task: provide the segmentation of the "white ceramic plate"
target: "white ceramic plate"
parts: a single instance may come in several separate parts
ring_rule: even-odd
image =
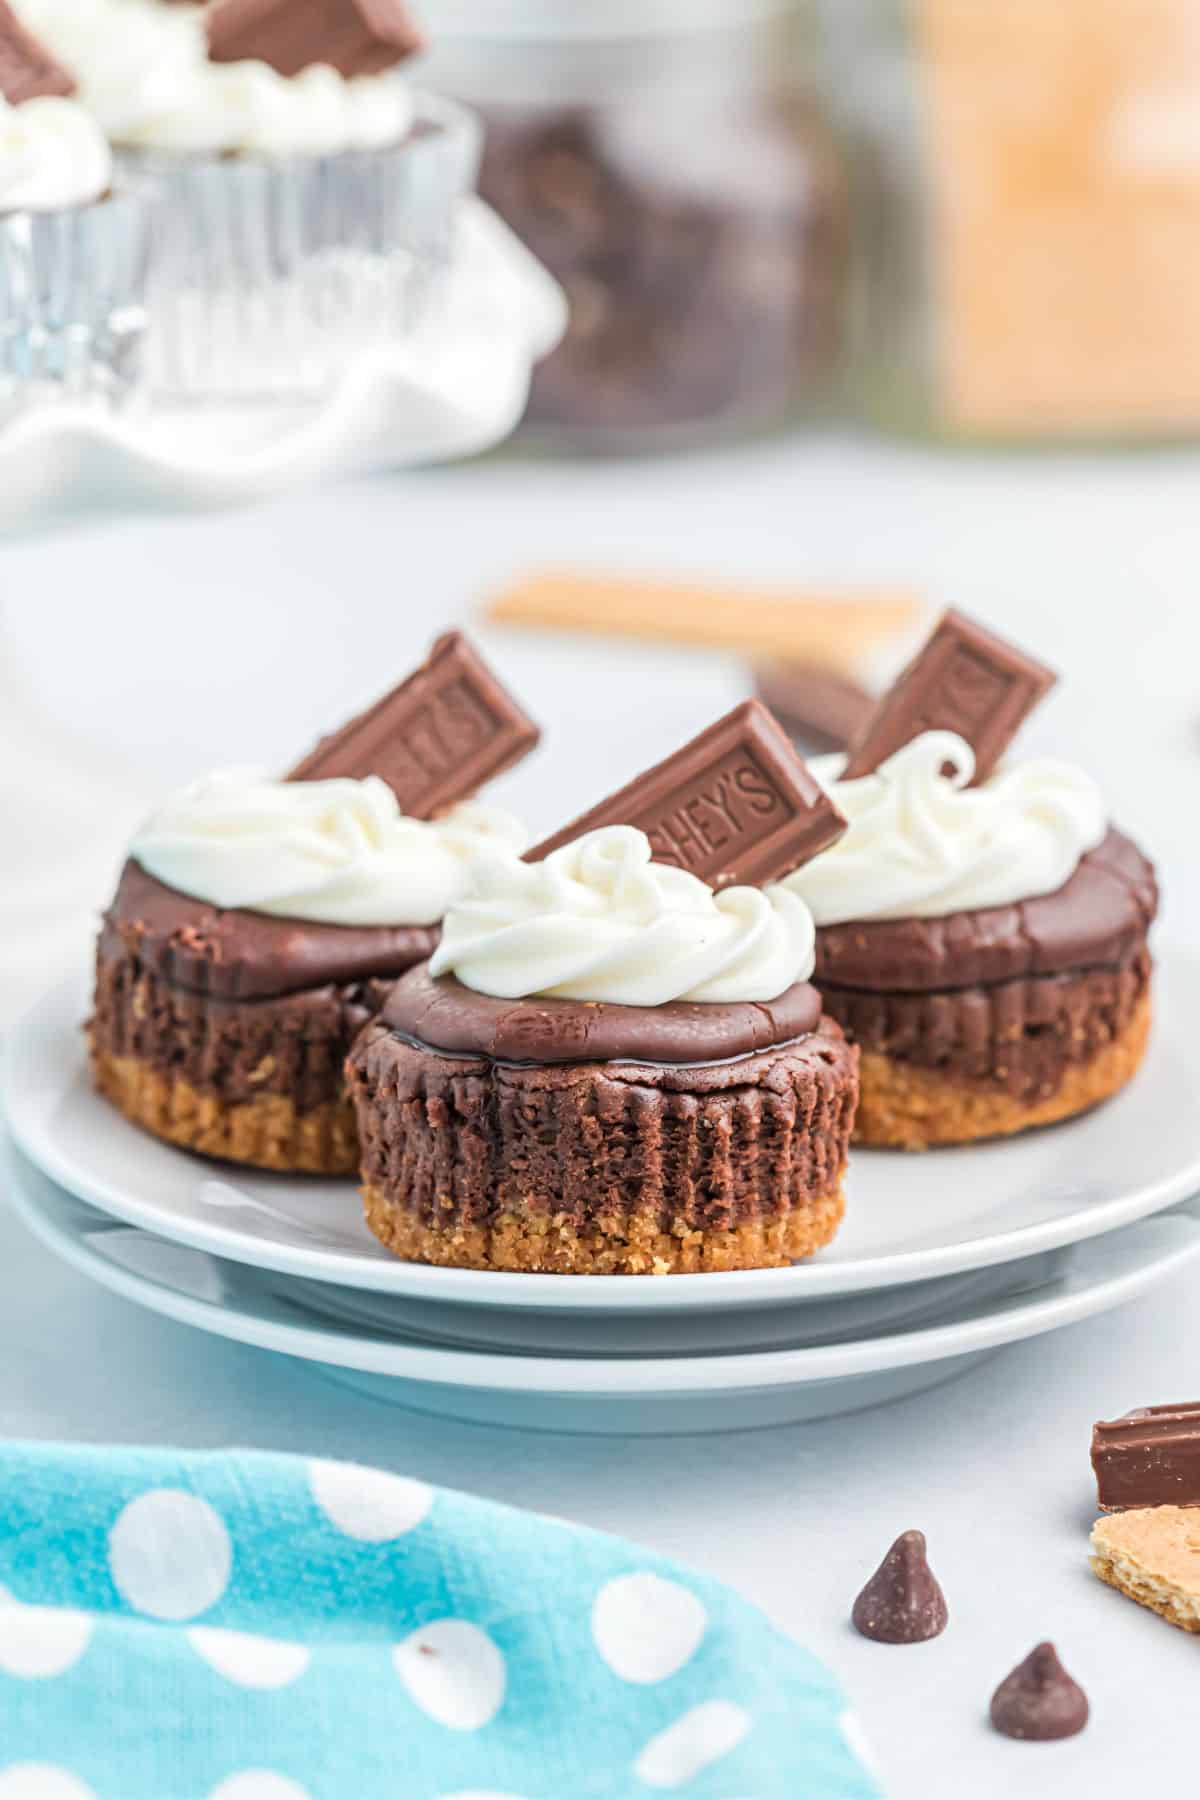
[[[532,368],[557,342],[567,322],[564,295],[553,280],[489,208],[473,197],[463,205],[454,264],[430,316],[409,339],[363,357],[337,389],[317,401],[241,406],[150,407],[121,414],[51,404],[20,415],[0,431],[0,529],[44,528],[79,512],[138,512],[240,505],[329,475],[427,464],[475,454],[507,438],[524,412]]]
[[[1200,1005],[1200,963],[1184,952],[1165,955],[1158,970],[1159,1014],[1146,1065],[1126,1093],[1083,1119],[1007,1142],[929,1153],[858,1152],[852,1162],[846,1223],[833,1245],[808,1262],[786,1269],[668,1277],[568,1277],[440,1269],[390,1258],[365,1230],[354,1184],[256,1174],[182,1153],[135,1130],[90,1090],[79,1024],[87,1012],[89,978],[82,974],[46,996],[8,1036],[0,1092],[14,1139],[31,1160],[74,1194],[136,1226],[220,1256],[293,1276],[421,1299],[518,1308],[632,1312],[772,1306],[865,1292],[992,1267],[1096,1236],[1162,1209],[1200,1190],[1200,1108],[1196,1107],[1191,1033]]]
[[[775,1346],[765,1351],[631,1355],[628,1329],[643,1330],[642,1321],[609,1320],[620,1353],[596,1357],[448,1348],[398,1324],[390,1328],[339,1323],[304,1306],[304,1286],[289,1296],[217,1258],[122,1224],[87,1206],[14,1154],[11,1171],[15,1203],[27,1223],[50,1248],[103,1285],[145,1307],[211,1333],[314,1362],[395,1403],[476,1421],[578,1431],[725,1430],[828,1416],[929,1387],[1005,1345],[1067,1325],[1123,1303],[1179,1269],[1200,1252],[1200,1202],[1080,1245],[1065,1254],[1057,1272],[1037,1290],[979,1304],[969,1299],[920,1331],[883,1329],[850,1342]]]

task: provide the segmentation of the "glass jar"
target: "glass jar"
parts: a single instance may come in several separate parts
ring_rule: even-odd
[[[487,128],[480,191],[564,285],[572,312],[565,342],[535,373],[525,435],[601,450],[673,445],[768,427],[824,399],[837,360],[844,284],[844,206],[840,162],[830,133],[802,85],[797,0],[513,0],[427,0],[422,12],[432,43],[423,80],[481,111]]]
[[[985,443],[1126,442],[1195,436],[1200,423],[1200,8],[1181,0],[818,0],[825,92],[851,156],[856,271],[848,327],[852,392],[862,413],[886,428]]]

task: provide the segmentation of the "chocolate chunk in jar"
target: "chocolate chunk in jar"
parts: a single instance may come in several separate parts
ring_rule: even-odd
[[[752,427],[781,419],[827,380],[838,352],[844,254],[843,197],[832,151],[806,108],[761,101],[735,119],[726,111],[705,128],[699,120],[686,130],[666,119],[660,132],[648,131],[620,107],[577,107],[525,116],[490,113],[480,191],[561,281],[572,309],[564,343],[534,372],[529,424],[599,441],[703,427]],[[761,176],[707,177],[709,162],[744,158],[762,144]]]

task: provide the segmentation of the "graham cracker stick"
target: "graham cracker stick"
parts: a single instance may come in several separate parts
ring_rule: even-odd
[[[568,630],[664,641],[797,661],[816,661],[845,670],[858,665],[864,655],[911,629],[923,609],[917,597],[902,591],[848,591],[843,595],[797,590],[728,586],[550,569],[524,576],[485,604],[485,617],[493,622],[532,628]]]

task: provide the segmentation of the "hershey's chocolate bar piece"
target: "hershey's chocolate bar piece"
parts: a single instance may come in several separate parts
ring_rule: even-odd
[[[403,812],[414,818],[431,818],[476,792],[481,785],[518,761],[536,746],[541,733],[460,632],[450,632],[436,641],[426,662],[376,704],[325,739],[289,773],[288,780],[306,780],[377,775],[393,788]]]
[[[860,735],[877,704],[867,690],[845,672],[818,662],[774,661],[757,665],[754,671],[757,693],[792,737],[805,747],[822,750],[843,750]]]
[[[747,700],[679,750],[526,854],[526,860],[540,860],[563,845],[598,827],[621,824],[637,827],[648,835],[655,861],[683,868],[715,888],[737,883],[757,886],[792,872],[842,835],[847,824],[791,745],[781,727],[759,701]]]
[[[958,733],[971,745],[976,757],[973,785],[983,781],[993,770],[1025,718],[1056,681],[1055,673],[958,611],[947,611],[923,648],[902,672],[853,744],[842,779],[865,776],[922,732],[939,729]]]
[[[207,18],[210,59],[219,63],[255,59],[266,62],[284,77],[294,76],[315,63],[330,65],[345,77],[383,72],[422,47],[423,38],[404,0],[217,0]]]
[[[1100,1510],[1109,1512],[1163,1505],[1200,1506],[1200,1402],[1136,1409],[1113,1421],[1098,1421],[1093,1428],[1091,1459],[1097,1482]]]
[[[10,105],[17,106],[31,99],[50,96],[67,97],[76,92],[76,84],[68,73],[20,21],[5,0],[0,0],[0,95]]]

